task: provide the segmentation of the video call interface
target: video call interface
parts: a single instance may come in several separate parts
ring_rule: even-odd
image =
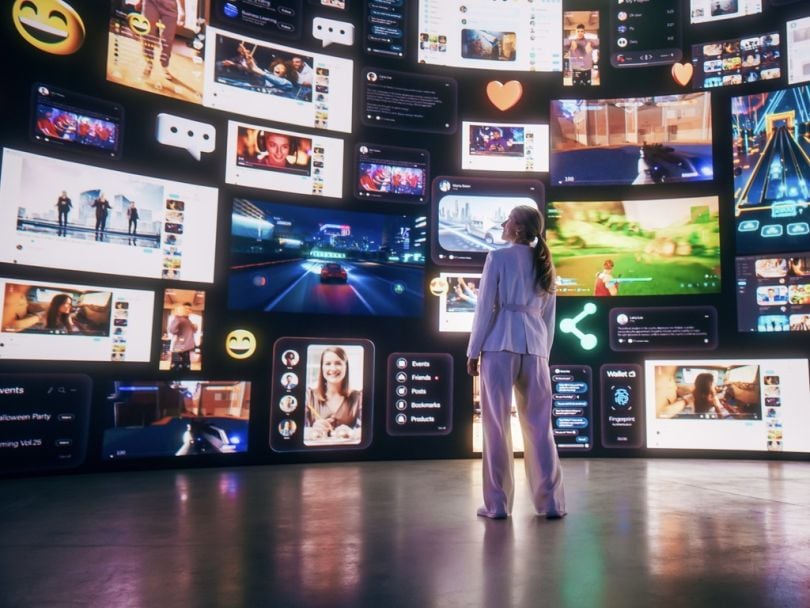
[[[512,209],[522,204],[538,209],[554,263],[558,321],[552,370],[552,431],[560,453],[655,449],[810,453],[808,359],[770,359],[800,352],[810,325],[810,18],[801,0],[320,0],[110,0],[91,15],[88,1],[58,0],[81,18],[81,44],[63,55],[12,28],[0,44],[11,58],[7,92],[9,115],[0,148],[0,362],[12,373],[27,361],[36,372],[20,380],[0,370],[5,388],[24,387],[30,400],[0,391],[0,448],[27,440],[2,417],[31,415],[35,396],[55,419],[33,421],[31,438],[76,441],[0,461],[0,473],[67,468],[131,467],[137,458],[196,467],[195,457],[248,456],[263,461],[350,457],[389,458],[435,441],[438,456],[459,457],[482,449],[479,381],[461,373],[487,255],[513,245],[506,226]],[[455,428],[453,408],[473,403],[472,438]],[[515,451],[523,451],[515,402],[511,425]]]

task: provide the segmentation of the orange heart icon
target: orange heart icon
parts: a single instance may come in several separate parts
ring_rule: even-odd
[[[691,63],[675,63],[672,67],[672,76],[676,83],[682,86],[687,85],[692,78],[693,74],[693,67]]]
[[[486,90],[489,99],[493,105],[502,111],[506,111],[518,103],[522,96],[523,88],[520,82],[514,80],[503,84],[498,81],[492,81],[488,83]]]

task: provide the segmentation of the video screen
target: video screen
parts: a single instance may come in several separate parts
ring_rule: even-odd
[[[753,95],[732,98],[733,171],[734,175],[736,242],[737,254],[753,254],[810,250],[810,225],[807,218],[810,189],[807,182],[810,177],[810,144],[807,140],[807,108],[810,101],[810,87],[805,86]]]
[[[225,179],[227,183],[263,189],[338,198],[342,197],[343,183],[343,140],[317,135],[310,135],[229,121],[227,162]]]
[[[248,436],[251,401],[251,383],[242,381],[185,380],[181,381],[131,381],[119,380],[110,385],[104,411],[103,458],[108,460],[244,453],[248,451]]]
[[[112,0],[109,26],[106,77],[108,81],[125,86],[197,104],[202,103],[203,89],[203,60],[206,37],[206,19],[209,14],[209,0],[185,0],[182,4],[170,2],[134,2],[130,0]],[[182,5],[184,12],[179,11]]]
[[[407,214],[390,214],[335,210],[236,198],[233,204],[228,306],[229,310],[247,310],[312,314],[407,317],[421,317],[424,305],[424,268],[427,227],[426,217],[415,212]]]
[[[351,133],[353,78],[353,61],[297,49],[229,33],[209,26],[207,33],[209,43],[206,48],[204,106],[262,119],[273,120],[295,125]]]
[[[74,468],[80,466],[86,457],[92,390],[92,382],[89,376],[81,374],[41,374],[9,373],[0,375],[0,472],[4,474]]]
[[[699,89],[736,85],[780,78],[782,74],[781,65],[780,35],[777,31],[765,35],[731,39],[700,44],[692,46],[692,63],[694,68],[693,87]]]
[[[696,197],[692,198],[601,202],[553,202],[547,210],[546,241],[553,252],[557,275],[557,294],[568,296],[630,296],[683,295],[720,293],[720,247],[718,197]]]
[[[439,332],[464,332],[469,333],[472,329],[472,323],[478,296],[478,289],[480,285],[481,273],[444,273],[440,273],[438,284],[442,286],[439,292]],[[433,282],[430,287],[435,287]]]
[[[555,72],[562,71],[562,0],[510,3],[509,10],[488,0],[471,0],[461,3],[442,0],[419,0],[419,35],[418,62],[443,66],[495,70]]]
[[[462,170],[471,170],[523,172],[547,172],[549,167],[548,151],[549,139],[548,125],[532,124],[511,124],[470,122],[464,121],[462,125]]]
[[[202,367],[203,322],[206,298],[205,291],[181,289],[165,289],[162,306],[161,341],[159,367],[161,371],[183,372],[190,371],[200,371]]]
[[[154,292],[104,287],[100,287],[6,278],[0,278],[0,292],[3,314],[0,330],[0,359],[84,361],[105,361],[148,362],[150,358],[154,296]]]
[[[408,203],[425,203],[428,197],[430,158],[429,152],[423,149],[403,148],[385,145],[361,143],[357,145],[356,156],[355,197],[362,200],[382,201]]]
[[[787,56],[787,75],[789,84],[795,84],[810,81],[810,16],[786,22]]]
[[[110,274],[202,282],[213,282],[218,189],[104,169],[40,156],[5,148],[0,179],[0,198],[9,203],[0,207],[0,262]]]
[[[738,326],[739,332],[799,332],[810,331],[810,251],[788,255],[772,257],[752,256],[736,258],[736,271]]]
[[[748,360],[649,360],[645,362],[647,448],[791,452],[810,452],[810,435],[806,432],[810,421],[810,383],[807,359],[752,359]]]
[[[457,84],[455,79],[389,70],[364,68],[361,75],[361,81],[363,85],[361,118],[361,122],[367,126],[448,134],[455,133],[457,126]]]
[[[690,0],[690,20],[692,24],[717,21],[750,15],[758,14],[762,12],[762,0]]]
[[[508,245],[502,237],[502,226],[512,208],[519,205],[536,206],[542,213],[544,208],[544,190],[542,182],[531,180],[506,180],[441,176],[434,179],[432,189],[432,210],[431,255],[434,262],[441,266],[470,266],[482,268],[488,251]]]
[[[632,185],[708,181],[713,180],[711,105],[709,92],[657,97],[596,100],[556,100],[551,102],[551,128],[552,140],[550,166],[552,183],[559,185]]]
[[[599,33],[599,10],[582,10],[578,11],[565,11],[563,15],[563,86],[598,86],[600,82],[599,62],[601,53]]]
[[[368,340],[346,339],[280,338],[274,346],[270,414],[270,446],[275,451],[363,449],[369,445],[372,437],[373,367],[374,345]]]
[[[122,146],[123,107],[117,104],[85,96],[49,85],[38,83],[33,86],[30,134],[34,141],[73,152],[85,152],[111,158],[120,158]]]
[[[300,38],[302,34],[303,16],[303,0],[225,0],[215,0],[218,19],[233,29],[253,31],[260,35],[272,37],[277,36],[284,36],[292,38]]]

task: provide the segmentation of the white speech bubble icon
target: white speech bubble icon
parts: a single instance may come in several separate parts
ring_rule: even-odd
[[[354,26],[352,23],[319,17],[313,18],[312,29],[312,36],[317,40],[321,40],[324,48],[332,43],[340,44],[350,46],[354,44]]]
[[[201,161],[201,154],[214,152],[216,145],[216,131],[213,125],[188,119],[167,113],[161,113],[157,115],[156,128],[156,138],[158,142],[164,145],[186,149],[197,161]]]

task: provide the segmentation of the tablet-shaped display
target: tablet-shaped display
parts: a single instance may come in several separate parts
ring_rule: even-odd
[[[0,258],[2,262],[118,275],[206,282],[213,282],[218,189],[77,164],[5,148],[0,179],[0,197],[6,203],[0,207]]]
[[[810,331],[810,252],[802,252],[784,256],[753,256],[736,258],[736,271],[738,326],[739,332],[803,332]]]
[[[132,381],[120,380],[114,382],[107,392],[104,414],[103,458],[108,460],[245,453],[248,449],[248,433],[251,402],[251,383],[242,381],[185,380],[179,381]]]
[[[403,58],[407,50],[407,33],[408,8],[406,2],[395,0],[367,0],[365,12],[365,49],[368,54],[398,58]]]
[[[559,365],[555,364],[550,366],[552,394],[552,407],[551,411],[554,440],[559,451],[590,451],[593,446],[593,388],[591,367],[584,365]]]
[[[787,69],[788,83],[793,84],[810,81],[810,16],[786,22],[787,60]]]
[[[277,452],[364,449],[370,445],[372,438],[373,372],[374,346],[370,341],[361,339],[305,338],[288,337],[277,340],[274,346],[271,370],[270,447]]]
[[[469,266],[482,268],[488,251],[508,245],[502,238],[502,225],[513,208],[519,205],[529,205],[537,207],[542,213],[544,209],[544,190],[542,182],[531,180],[506,180],[441,176],[433,179],[431,212],[432,222],[431,257],[436,264],[444,266]]]
[[[478,289],[480,285],[481,273],[471,272],[456,273],[444,272],[439,274],[442,288],[439,294],[439,332],[470,332],[472,328],[472,323],[477,301]]]
[[[419,0],[418,62],[445,66],[492,70],[558,72],[562,71],[562,0],[548,0],[537,2],[523,0],[509,3],[508,9],[501,4],[485,0],[468,0],[462,3],[443,0]]]
[[[647,448],[711,450],[810,452],[810,437],[807,432],[810,424],[810,395],[807,359],[749,359],[692,360],[649,360],[645,362]]]
[[[32,104],[30,130],[30,135],[33,140],[66,151],[87,153],[109,158],[120,158],[122,145],[124,109],[121,105],[68,91],[48,84],[36,83],[32,89]]]
[[[605,447],[614,448],[639,448],[644,446],[644,405],[642,387],[642,367],[635,364],[604,364],[600,369],[602,392],[601,424],[602,430],[602,442]]]
[[[534,124],[511,124],[496,122],[473,122],[463,121],[462,126],[462,147],[461,154],[463,170],[501,171],[518,172],[547,172],[549,167],[548,152],[549,136],[548,125]]]
[[[733,169],[734,179],[736,238],[737,254],[748,254],[803,251],[810,250],[810,223],[807,218],[810,194],[806,181],[810,165],[808,154],[810,145],[802,133],[802,117],[810,97],[810,87],[803,86],[789,89],[732,98]]]
[[[0,299],[2,303],[3,316],[0,328],[0,359],[63,361],[81,361],[148,362],[150,358],[155,294],[150,291],[24,280],[0,277]]]
[[[551,182],[558,185],[636,185],[684,182],[711,181],[713,176],[711,101],[709,93],[693,93],[681,95],[620,99],[556,100],[551,102],[552,141],[550,162]]]
[[[421,316],[424,305],[424,249],[427,233],[425,216],[414,212],[407,214],[392,214],[337,210],[242,199],[236,199],[233,204],[228,305],[230,309],[310,314],[410,317]]]
[[[327,137],[318,134],[312,135],[232,121],[228,122],[228,148],[225,181],[231,184],[263,189],[341,198],[343,186],[343,140]]]
[[[693,24],[698,23],[711,22],[757,14],[762,12],[763,0],[690,0],[690,22]]]
[[[14,374],[0,374],[0,470],[3,474],[52,470],[78,467],[84,462],[86,454],[91,402],[91,381],[88,376],[80,374]]]
[[[295,125],[333,130],[350,133],[352,124],[353,64],[351,60],[305,51],[223,31],[209,26],[207,30],[204,101],[205,106],[239,114]]]
[[[546,229],[546,241],[553,252],[557,274],[557,294],[569,296],[647,296],[651,295],[720,293],[720,247],[718,197],[695,197],[693,198],[598,202],[555,202],[549,204]]]
[[[430,157],[427,150],[375,144],[361,143],[356,146],[356,174],[354,187],[355,196],[361,200],[383,201],[409,203],[423,203],[428,200]]]
[[[457,82],[453,79],[374,68],[364,68],[361,77],[363,90],[361,120],[364,125],[369,126],[449,134],[455,133],[457,126]]]
[[[692,46],[692,61],[694,68],[693,87],[697,89],[719,87],[777,79],[782,75],[781,64],[780,35],[777,31],[764,35],[710,42]]]

